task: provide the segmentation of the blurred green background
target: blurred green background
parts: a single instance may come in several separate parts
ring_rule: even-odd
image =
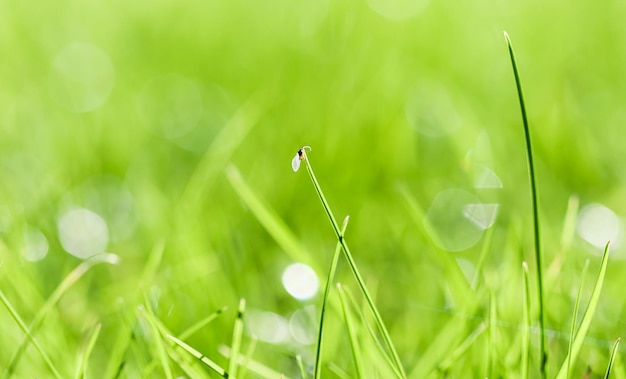
[[[281,276],[289,265],[301,260],[316,271],[322,289],[336,240],[306,173],[291,171],[290,162],[299,147],[310,144],[309,157],[337,219],[351,215],[347,238],[408,371],[417,366],[434,341],[450,338],[453,346],[470,332],[444,337],[438,333],[450,319],[461,317],[476,325],[487,318],[490,293],[496,301],[498,323],[494,346],[482,340],[454,365],[453,373],[469,378],[517,371],[519,351],[510,351],[521,321],[522,261],[526,259],[535,275],[531,207],[521,117],[503,30],[508,31],[515,47],[528,109],[535,154],[548,285],[546,291],[550,354],[549,373],[554,374],[565,357],[575,297],[585,259],[592,259],[583,297],[589,295],[605,240],[613,240],[613,253],[599,310],[575,369],[582,374],[589,365],[595,373],[606,367],[611,341],[624,334],[623,217],[626,213],[625,131],[626,65],[626,2],[486,2],[349,0],[193,1],[69,1],[34,2],[0,0],[0,288],[28,324],[66,275],[86,257],[106,251],[120,256],[120,265],[96,265],[66,293],[36,334],[62,373],[72,373],[94,324],[103,324],[90,364],[91,376],[100,377],[121,331],[134,330],[122,377],[138,377],[149,363],[150,329],[127,320],[146,294],[160,319],[175,334],[225,305],[227,312],[187,341],[215,361],[226,362],[216,351],[220,344],[229,344],[238,298],[247,299],[246,337],[272,329],[274,341],[260,339],[253,358],[294,377],[296,353],[310,366],[314,360],[314,339],[321,296],[299,301],[286,291]],[[449,262],[456,262],[475,287],[478,307],[470,314],[460,314],[460,301],[448,272]],[[0,367],[6,367],[23,335],[7,311],[1,309]],[[331,312],[329,329],[337,335],[325,359],[351,371],[340,315]],[[17,367],[17,377],[47,377],[48,370],[31,346]],[[286,228],[264,223],[242,189],[250,191]],[[162,245],[164,254],[150,282],[141,279],[148,259]],[[337,278],[356,292],[355,282],[342,262]],[[569,201],[577,221],[569,229],[564,224]],[[489,352],[503,358],[489,369]],[[487,251],[483,267],[476,273],[481,251]],[[291,246],[275,234],[286,233]]]

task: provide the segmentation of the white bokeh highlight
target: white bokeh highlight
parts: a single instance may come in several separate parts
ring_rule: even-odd
[[[290,295],[299,300],[306,300],[312,298],[317,294],[319,287],[319,281],[317,276],[313,269],[307,265],[302,263],[295,263],[288,266],[284,271],[282,277],[283,286]]]
[[[251,335],[262,341],[273,344],[280,344],[290,342],[289,322],[283,317],[273,312],[251,311],[246,314],[246,324],[248,332]]]
[[[70,111],[78,113],[90,112],[102,106],[108,99],[113,89],[115,81],[115,72],[109,56],[99,48],[91,44],[82,42],[74,42],[62,48],[51,62],[51,68],[48,78],[48,89],[51,97],[60,105]]]
[[[611,240],[611,245],[612,249],[619,247],[622,238],[623,230],[623,225],[619,217],[610,208],[598,203],[591,203],[582,208],[579,214],[576,227],[579,236],[587,242],[599,249],[603,249],[607,242]]]
[[[36,262],[42,260],[47,254],[49,250],[49,246],[48,241],[44,234],[38,229],[31,227],[27,227],[24,231],[23,238],[23,244],[22,254],[25,259],[32,262]]]
[[[57,222],[58,235],[63,249],[72,255],[84,259],[102,253],[106,250],[109,240],[109,233],[107,225],[103,218],[94,212],[84,208],[71,208],[60,215]]]

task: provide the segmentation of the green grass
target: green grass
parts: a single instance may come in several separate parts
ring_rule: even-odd
[[[623,6],[618,2],[489,3],[425,2],[420,14],[394,7],[421,2],[274,0],[267,2],[225,1],[45,2],[34,7],[16,0],[0,1],[0,326],[0,378],[139,378],[144,377],[235,378],[412,378],[467,377],[626,378],[623,362],[624,271],[624,106]],[[318,278],[319,290],[310,298],[295,298],[284,288],[282,274],[294,262],[307,264]],[[84,208],[97,219],[63,226],[63,216],[71,209]],[[294,175],[288,162],[304,143],[312,146],[300,171]],[[100,253],[84,260],[66,252],[77,249]],[[501,30],[508,30],[516,48],[502,39]],[[350,214],[349,230],[337,217]]]

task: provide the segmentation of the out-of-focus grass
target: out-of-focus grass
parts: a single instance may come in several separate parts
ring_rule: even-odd
[[[560,240],[570,195],[578,195],[582,210],[591,203],[604,203],[619,219],[626,214],[623,127],[626,122],[622,101],[626,83],[622,3],[487,3],[429,2],[420,13],[401,21],[384,17],[365,1],[173,2],[104,2],[65,0],[33,4],[12,0],[0,2],[0,290],[28,326],[80,259],[65,252],[58,225],[68,209],[79,206],[99,215],[106,223],[109,238],[105,250],[119,255],[122,264],[94,266],[62,296],[34,335],[63,377],[73,375],[87,353],[86,376],[115,372],[109,352],[120,353],[121,374],[135,378],[168,358],[154,355],[155,319],[137,306],[146,304],[175,337],[226,305],[230,309],[184,341],[223,367],[229,366],[217,349],[231,340],[238,300],[247,299],[241,353],[248,350],[255,316],[269,311],[286,318],[311,305],[318,316],[322,296],[304,301],[294,299],[283,288],[280,275],[293,258],[239,196],[224,170],[230,164],[271,214],[278,216],[315,262],[316,273],[324,279],[336,243],[306,175],[293,175],[288,162],[303,143],[314,147],[317,174],[336,215],[351,214],[350,245],[365,281],[378,283],[375,300],[408,373],[438,367],[442,362],[423,362],[442,353],[464,352],[453,362],[443,362],[450,377],[506,376],[521,372],[519,333],[523,311],[521,261],[532,262],[531,210],[519,113],[502,33],[505,28],[514,39],[533,132],[547,277],[557,267],[545,293],[550,378],[566,359],[580,272],[588,257],[591,272],[599,271],[601,249],[590,245],[578,232],[565,252]],[[622,227],[619,223],[602,295],[571,374],[579,377],[588,367],[599,376],[605,373],[614,340],[621,336],[624,302]],[[465,190],[482,203],[499,204],[490,242],[475,234],[476,243],[453,253],[433,242],[436,237],[458,245],[471,229],[437,213],[452,212],[446,204],[434,207],[438,194],[449,188]],[[250,360],[294,377],[298,375],[297,353],[309,369],[315,359],[315,345],[289,340],[274,344],[259,339]],[[340,312],[328,313],[324,376],[341,369],[353,376],[349,343]],[[25,336],[6,310],[0,310],[0,367],[5,368]],[[16,378],[52,375],[32,345],[16,367]],[[472,288],[473,305],[463,305],[455,295],[459,280],[446,262],[458,262]],[[485,166],[498,175],[502,188],[475,188]],[[538,370],[538,332],[531,328],[530,377]],[[493,296],[497,320],[488,333],[472,334],[491,318],[489,296]],[[338,265],[337,278],[346,288],[357,288],[346,266]],[[153,250],[163,240],[163,254],[151,270],[143,269]],[[423,211],[426,221],[407,208],[406,193]],[[476,278],[473,273],[484,245],[490,246]],[[618,353],[610,374],[625,377]],[[87,346],[98,324],[102,328],[90,354]],[[35,262],[25,259],[47,247],[45,258]],[[589,298],[593,281],[586,280],[581,298]],[[487,347],[500,354],[491,368]],[[430,234],[421,222],[429,221],[436,229]],[[183,372],[171,361],[173,376]],[[167,340],[162,349],[173,354]]]

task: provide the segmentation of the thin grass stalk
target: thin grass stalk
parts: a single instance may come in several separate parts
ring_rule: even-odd
[[[356,369],[357,378],[363,378],[364,371],[362,361],[362,359],[356,334],[355,326],[353,324],[353,317],[350,312],[348,306],[345,294],[343,289],[341,283],[337,283],[337,287],[339,295],[342,310],[346,326],[355,367]]]
[[[543,288],[543,259],[541,247],[539,216],[538,213],[538,201],[535,171],[532,150],[530,132],[522,89],[513,48],[508,34],[504,32],[505,39],[507,44],[514,74],[521,111],[525,136],[532,201],[534,234],[535,257],[537,268],[537,283],[539,314],[540,334],[540,371],[542,379],[546,377],[547,354],[546,347],[544,303]]]
[[[575,334],[576,330],[577,320],[578,311],[585,277],[590,263],[589,259],[586,259],[581,276],[579,287],[576,298],[570,335],[568,347],[567,364],[568,365],[567,372],[567,377],[570,378],[571,376],[571,367],[572,347]]]
[[[245,299],[241,298],[239,305],[237,315],[234,325],[232,339],[231,350],[231,354],[229,359],[229,363],[228,370],[230,376],[236,377],[238,367],[237,360],[239,356],[239,350],[240,350],[243,332],[243,317],[245,310],[245,306],[246,304]]]
[[[606,372],[604,378],[604,379],[608,379],[614,363],[617,353],[621,339],[622,338],[617,338],[617,339],[613,347],[609,361]]]
[[[296,357],[297,364],[299,369],[301,379],[306,379],[306,370],[305,370],[302,358],[303,357],[299,354],[297,354]]]
[[[243,361],[240,365],[241,369],[239,373],[239,379],[244,379],[247,373],[248,365],[251,360],[251,357],[254,350],[256,346],[257,340],[257,338],[253,336],[251,339],[249,344],[245,355]]]
[[[213,361],[189,345],[175,337],[168,335],[166,336],[177,345],[199,360],[212,370],[223,378],[228,378],[233,379],[233,376],[229,376],[227,372],[223,368]]]
[[[101,324],[97,324],[95,327],[87,345],[86,349],[75,377],[77,379],[81,379],[86,378],[86,374],[88,362],[96,342],[101,330]]]
[[[320,322],[318,334],[318,344],[317,344],[314,374],[314,379],[320,379],[321,375],[321,362],[322,352],[323,332],[323,328],[330,290],[337,266],[339,257],[342,250],[341,245],[338,241],[330,267],[323,299],[320,318]],[[345,234],[346,229],[349,222],[349,216],[346,216],[343,222],[341,230],[341,237]]]
[[[322,203],[323,207],[327,214],[337,238],[342,247],[344,254],[361,290],[364,295],[373,314],[376,322],[391,353],[394,363],[406,379],[406,374],[400,360],[389,334],[382,320],[382,318],[367,289],[361,275],[358,270],[351,253],[343,237],[336,221],[322,191],[314,173],[308,157],[305,156],[305,160],[307,171],[311,179],[317,194]]]
[[[522,379],[529,379],[530,343],[531,313],[530,286],[529,272],[527,262],[522,262],[523,274],[523,281],[524,285],[523,296],[523,314],[522,337],[521,367]]]
[[[205,326],[222,314],[226,311],[228,307],[224,306],[205,318],[197,322],[188,328],[184,331],[180,333],[179,338],[185,340],[190,337],[203,327]]]

